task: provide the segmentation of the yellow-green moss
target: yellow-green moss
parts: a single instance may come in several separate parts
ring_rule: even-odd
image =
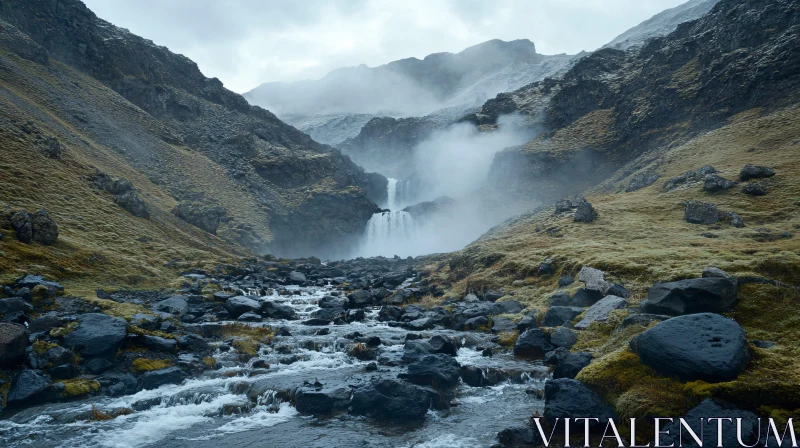
[[[232,342],[232,346],[243,355],[250,357],[258,355],[259,343],[251,339],[247,338],[242,339],[237,339]]]
[[[33,349],[37,354],[42,355],[46,353],[49,349],[54,348],[59,346],[53,343],[42,340],[36,340],[32,345]]]
[[[202,359],[203,364],[210,368],[214,367],[217,361],[215,357],[207,356]]]
[[[141,336],[147,335],[150,336],[154,336],[163,338],[168,339],[175,339],[175,335],[159,331],[152,331],[143,329],[139,327],[132,325],[128,325],[128,332],[134,334]]]
[[[77,322],[71,322],[64,326],[53,328],[49,333],[50,336],[56,338],[62,338],[74,331],[77,328],[78,324]]]
[[[89,394],[98,392],[100,388],[99,382],[93,380],[89,380],[81,378],[73,378],[75,379],[60,380],[59,382],[63,383],[65,387],[62,393],[62,396],[69,398],[84,396]]]
[[[498,342],[501,346],[509,348],[514,346],[519,336],[519,331],[515,330],[509,332],[504,332],[498,335]]]
[[[173,365],[173,361],[166,359],[158,359],[138,358],[132,361],[132,369],[137,372],[145,372],[163,369],[169,367]]]

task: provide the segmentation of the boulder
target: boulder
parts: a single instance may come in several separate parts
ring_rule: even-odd
[[[641,303],[641,309],[646,313],[676,315],[707,312],[722,313],[729,311],[737,299],[737,284],[732,278],[709,277],[703,278],[681,280],[676,282],[654,284],[648,291],[648,298]]]
[[[64,340],[65,345],[85,358],[94,357],[110,358],[115,356],[126,336],[127,322],[121,318],[116,318],[100,313],[91,313],[78,316],[77,320],[78,324],[75,330],[65,336]]]
[[[605,297],[590,307],[586,312],[582,320],[575,325],[575,329],[587,329],[593,322],[604,321],[608,319],[612,311],[627,307],[628,303],[625,298],[610,295]]]
[[[743,193],[753,196],[761,196],[766,195],[767,192],[765,187],[762,183],[758,182],[753,182],[755,183],[750,183],[746,185],[743,189]]]
[[[152,305],[151,309],[156,312],[169,314],[178,317],[184,316],[188,311],[188,303],[185,296],[179,295],[174,295],[166,299],[157,302]]]
[[[58,237],[58,226],[55,222],[44,209],[41,209],[34,213],[31,218],[32,228],[32,234],[33,240],[41,244],[48,245],[53,245],[56,241]]]
[[[584,222],[586,223],[596,221],[598,214],[591,204],[587,201],[582,201],[578,206],[575,212],[573,220],[575,222]]]
[[[186,373],[178,367],[170,367],[162,369],[147,372],[138,379],[138,388],[143,390],[154,389],[167,384],[180,384],[186,377]]]
[[[464,330],[471,331],[477,330],[484,329],[489,326],[489,319],[485,316],[479,316],[472,318],[468,319],[464,324]]]
[[[432,347],[432,353],[443,354],[453,356],[457,356],[458,346],[458,342],[453,338],[449,336],[435,335],[428,340],[428,344]]]
[[[775,175],[775,171],[771,168],[764,166],[747,164],[740,170],[739,177],[740,181],[746,181],[752,179],[762,178],[766,178],[771,177]]]
[[[306,282],[307,278],[305,274],[301,272],[297,271],[293,271],[291,272],[290,272],[288,277],[290,282],[294,284],[302,284]]]
[[[571,353],[567,348],[560,347],[545,354],[543,361],[546,365],[556,366],[568,357]]]
[[[548,310],[540,324],[545,327],[555,327],[564,325],[570,322],[583,312],[584,308],[561,306],[551,306]]]
[[[114,199],[117,204],[123,209],[127,211],[133,216],[148,219],[150,218],[150,212],[145,202],[139,197],[135,191],[131,190],[126,192],[116,195]]]
[[[572,306],[579,307],[588,307],[592,305],[604,297],[604,294],[598,291],[590,291],[583,288],[577,290],[571,300]]]
[[[651,170],[647,170],[633,175],[625,190],[626,192],[630,192],[635,191],[648,186],[656,182],[660,178],[660,174],[656,172]]]
[[[724,178],[718,175],[714,174],[708,174],[705,178],[703,186],[703,190],[707,192],[712,193],[727,190],[735,187],[737,183]]]
[[[708,398],[692,409],[685,415],[684,419],[703,443],[703,447],[717,447],[718,443],[718,424],[722,423],[722,442],[719,446],[728,447],[737,447],[742,446],[737,440],[737,419],[741,419],[741,441],[748,446],[755,446],[759,440],[759,418],[754,413],[742,410],[715,400]],[[664,427],[664,431],[669,431],[669,435],[662,445],[666,446],[671,443],[677,446],[692,448],[699,447],[686,429],[681,427],[680,423],[676,420]],[[729,419],[731,420],[706,420],[717,418]],[[683,437],[679,440],[682,431]],[[701,419],[704,423],[701,427]]]
[[[561,287],[565,287],[571,285],[574,281],[573,277],[569,275],[564,275],[559,278],[558,282],[558,286]]]
[[[229,314],[231,318],[235,319],[246,313],[259,313],[262,308],[262,302],[246,296],[236,296],[234,297],[228,298],[223,306]]]
[[[42,315],[30,322],[28,329],[31,333],[44,332],[48,332],[52,329],[58,327],[62,325],[62,319],[58,316],[56,312],[51,312],[46,314]]]
[[[154,351],[167,352],[171,353],[176,351],[178,343],[175,339],[169,339],[156,336],[145,335],[141,337],[143,345],[149,349]]]
[[[702,202],[694,200],[690,200],[685,203],[685,211],[684,218],[687,223],[710,225],[717,223],[720,219],[721,213],[714,204]]]
[[[279,304],[269,301],[264,301],[262,305],[260,312],[263,316],[273,319],[277,319],[294,320],[298,319],[298,315],[294,309],[287,305]]]
[[[612,286],[609,282],[604,279],[604,275],[601,270],[589,267],[583,267],[579,274],[579,280],[585,284],[584,289],[588,291],[598,292],[599,293],[605,295],[610,287]]]
[[[735,322],[718,314],[702,313],[682,316],[669,319],[638,335],[630,341],[630,349],[638,354],[644,364],[651,367],[662,375],[675,376],[684,381],[702,380],[709,382],[729,381],[735,379],[745,368],[750,358],[748,343],[743,329]]]
[[[6,399],[6,403],[9,407],[25,405],[33,405],[50,397],[52,380],[46,374],[39,370],[25,369],[15,376],[12,383]]]
[[[522,304],[516,300],[509,300],[507,301],[497,302],[493,304],[491,310],[491,314],[515,314],[521,312],[523,308]]]
[[[738,214],[729,211],[724,214],[724,216],[731,226],[737,228],[742,228],[746,226],[742,218]]]
[[[540,275],[552,275],[555,271],[554,261],[550,258],[546,258],[540,265],[538,271]]]
[[[630,291],[618,283],[615,283],[607,290],[606,295],[611,295],[621,297],[627,299],[630,295]]]
[[[367,290],[362,289],[352,293],[348,295],[348,306],[351,308],[360,308],[372,306],[374,303],[374,296]]]
[[[192,225],[212,234],[216,235],[217,230],[224,217],[227,215],[227,210],[220,206],[210,205],[185,201],[180,203],[170,212],[174,215]]]
[[[348,303],[348,299],[343,297],[325,296],[318,301],[318,306],[322,308],[345,308]]]
[[[500,431],[497,436],[498,442],[501,447],[506,448],[529,447],[542,446],[543,442],[539,433],[529,426],[521,426],[517,427],[507,428]]]
[[[414,384],[433,387],[435,389],[450,389],[454,388],[458,385],[460,376],[460,365],[453,357],[443,354],[434,354],[430,355],[425,355],[415,362],[409,365],[407,373],[401,376]]]
[[[517,328],[516,324],[508,318],[500,317],[495,317],[492,321],[492,326],[490,330],[494,333],[500,333],[511,332]]]
[[[572,419],[579,418],[596,418],[600,421],[591,421],[590,427],[598,427],[605,426],[609,419],[615,418],[615,414],[611,406],[604,401],[591,390],[579,381],[572,379],[563,378],[550,380],[545,383],[545,405],[543,415],[547,421],[554,422],[559,418],[568,418]],[[574,432],[584,432],[584,424],[570,426]]]
[[[423,388],[406,382],[390,379],[374,379],[370,383],[355,390],[351,401],[350,412],[356,415],[367,415],[377,419],[390,420],[423,420],[431,404],[431,397]]]
[[[553,345],[557,347],[561,347],[569,349],[577,342],[578,336],[576,332],[565,327],[558,327],[550,336],[550,341]]]
[[[549,297],[550,306],[569,306],[572,300],[568,293],[564,291],[557,291]]]
[[[345,409],[350,401],[351,393],[348,389],[343,388],[335,389],[318,389],[306,386],[298,389],[295,393],[294,398],[295,407],[300,414],[309,415],[324,415],[332,413],[334,410]]]
[[[514,347],[514,355],[519,356],[535,358],[542,358],[548,352],[557,348],[551,343],[547,334],[541,328],[531,328],[522,333],[517,340]]]
[[[705,176],[719,172],[715,168],[709,165],[707,165],[697,169],[685,172],[680,175],[669,180],[663,186],[664,191],[670,191],[680,186],[687,184],[698,182],[705,179]]]
[[[416,361],[424,356],[434,353],[434,349],[428,341],[416,340],[406,340],[404,347],[404,351],[401,359],[406,362],[412,362]]]
[[[575,378],[582,369],[590,364],[593,357],[589,352],[577,352],[575,353],[571,353],[558,363],[552,374],[553,379],[564,378]]]
[[[528,329],[538,327],[537,319],[538,317],[538,311],[532,311],[524,316],[517,324],[517,328],[521,333]]]
[[[4,322],[0,322],[0,365],[7,366],[12,366],[17,364],[24,360],[25,352],[29,342],[27,329],[22,325],[14,323]]]
[[[31,215],[26,210],[22,209],[11,216],[10,220],[12,227],[15,231],[17,239],[21,242],[26,243],[30,243],[33,238],[33,232]]]
[[[198,335],[190,333],[185,335],[177,337],[177,341],[181,349],[196,351],[203,351],[209,349],[209,345],[207,341],[202,337]]]

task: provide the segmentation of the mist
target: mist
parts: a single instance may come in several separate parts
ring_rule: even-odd
[[[490,228],[519,211],[489,199],[480,192],[486,185],[493,157],[500,150],[525,143],[537,135],[537,130],[524,127],[519,116],[509,115],[500,118],[497,130],[481,131],[469,123],[457,123],[434,133],[415,147],[413,153],[414,174],[411,179],[389,180],[388,203],[381,205],[391,210],[374,216],[366,226],[364,238],[357,250],[357,256],[413,256],[458,250],[476,239]]]

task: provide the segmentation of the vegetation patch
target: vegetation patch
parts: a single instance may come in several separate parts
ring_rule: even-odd
[[[58,338],[62,338],[74,331],[78,327],[78,322],[71,322],[66,325],[61,327],[52,328],[49,333],[50,337]]]
[[[100,385],[97,381],[80,378],[75,378],[73,379],[59,380],[65,387],[62,396],[69,398],[79,397],[98,392],[100,389]]]
[[[133,370],[140,373],[145,372],[163,369],[169,367],[173,366],[173,361],[168,359],[155,359],[141,358],[137,358],[132,361],[131,365]]]

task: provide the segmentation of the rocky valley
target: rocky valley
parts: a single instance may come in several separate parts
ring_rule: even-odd
[[[396,61],[382,66],[337,69],[319,81],[265,84],[241,96],[208,77],[188,58],[99,18],[79,0],[3,0],[0,4],[0,431],[5,446],[62,446],[513,447],[568,446],[584,436],[584,427],[559,427],[564,419],[592,417],[585,431],[597,444],[616,420],[625,446],[653,442],[655,419],[684,417],[700,435],[691,446],[716,446],[718,427],[697,428],[697,419],[720,418],[721,446],[795,446],[788,434],[800,434],[800,243],[800,3],[796,0],[695,0],[662,12],[591,53],[542,56],[530,40],[493,40],[464,50]],[[668,425],[667,445],[682,433],[677,421]],[[555,430],[550,440],[536,429],[540,421]],[[631,431],[631,417],[647,423]]]

